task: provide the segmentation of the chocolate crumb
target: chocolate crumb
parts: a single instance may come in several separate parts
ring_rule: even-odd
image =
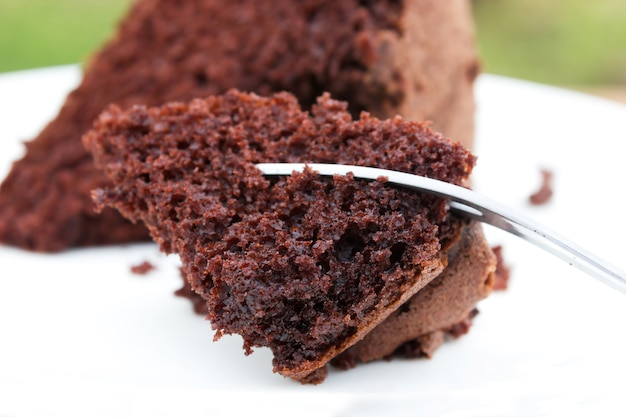
[[[132,266],[130,271],[134,274],[141,275],[145,275],[154,269],[155,269],[155,266],[149,262],[145,261],[140,264]]]
[[[540,189],[529,197],[529,202],[533,205],[543,205],[550,201],[553,194],[552,184],[553,174],[551,171],[544,169],[541,170],[542,179],[542,183]]]
[[[493,287],[493,290],[504,290],[508,288],[508,284],[510,276],[510,270],[509,266],[505,262],[502,253],[502,247],[503,246],[499,245],[492,248],[493,251],[496,257],[496,262],[495,279]]]

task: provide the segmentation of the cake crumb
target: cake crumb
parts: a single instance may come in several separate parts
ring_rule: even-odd
[[[493,251],[496,257],[496,263],[495,278],[493,288],[493,290],[503,290],[507,289],[510,277],[510,268],[504,261],[502,253],[502,247],[503,246],[499,245],[492,248]]]
[[[532,194],[529,198],[530,204],[535,205],[543,205],[549,202],[553,194],[552,184],[553,174],[552,172],[546,169],[541,170],[542,179],[542,183],[538,191]]]
[[[155,266],[149,262],[145,261],[140,264],[136,265],[135,265],[131,267],[131,271],[133,274],[140,275],[145,275],[154,269],[155,269]]]

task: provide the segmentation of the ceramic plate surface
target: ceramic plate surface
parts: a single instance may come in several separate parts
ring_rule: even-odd
[[[194,314],[188,301],[172,295],[180,285],[177,258],[163,256],[153,244],[74,250],[55,255],[35,254],[0,245],[0,416],[214,416],[253,412],[257,415],[340,416],[411,415],[435,416],[624,415],[626,408],[622,399],[626,382],[626,297],[521,240],[492,229],[486,229],[491,244],[502,244],[513,274],[509,290],[495,294],[480,304],[480,312],[469,335],[443,345],[432,360],[399,360],[362,365],[348,372],[333,371],[320,386],[302,386],[271,372],[271,355],[261,348],[246,358],[237,337],[226,337],[214,344],[209,323]],[[576,93],[512,79],[483,75],[477,83],[477,166],[473,180],[476,190],[514,207],[625,269],[624,238],[626,234],[625,201],[626,107]],[[6,175],[13,161],[23,153],[22,141],[32,138],[56,114],[67,92],[79,82],[80,69],[67,66],[0,75],[0,179]],[[542,168],[553,170],[555,195],[548,205],[533,208],[526,198],[540,186]],[[151,262],[157,269],[144,276],[131,274],[130,267],[145,261]]]

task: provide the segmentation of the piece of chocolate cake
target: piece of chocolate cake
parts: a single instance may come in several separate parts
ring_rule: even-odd
[[[211,0],[138,0],[110,42],[88,62],[82,83],[68,97],[58,116],[27,147],[26,156],[18,161],[0,187],[0,242],[39,251],[58,251],[69,247],[134,241],[149,238],[142,224],[131,225],[110,209],[96,215],[89,194],[90,190],[108,185],[106,177],[95,169],[79,138],[91,127],[95,117],[111,102],[125,108],[133,104],[157,105],[174,100],[183,100],[223,93],[232,87],[264,95],[285,90],[293,93],[307,109],[322,92],[330,92],[334,97],[348,101],[353,116],[364,110],[382,118],[401,115],[407,119],[432,120],[436,129],[469,146],[473,135],[473,104],[472,85],[478,69],[474,46],[469,0],[372,0],[368,1],[346,0],[246,0],[235,2]]]
[[[461,185],[468,179],[475,158],[458,143],[452,142],[417,122],[406,122],[399,118],[382,121],[366,114],[354,121],[343,103],[323,95],[310,113],[301,110],[295,98],[284,92],[268,98],[232,91],[225,95],[156,107],[136,106],[126,112],[114,105],[101,115],[83,142],[114,184],[93,194],[100,206],[112,206],[133,222],[143,221],[164,252],[180,254],[183,273],[194,291],[205,299],[216,338],[229,333],[241,334],[248,354],[256,346],[268,346],[274,354],[274,371],[303,382],[321,382],[327,362],[357,343],[404,304],[389,326],[402,325],[411,310],[421,316],[422,323],[407,320],[420,331],[408,332],[380,357],[392,353],[400,344],[462,321],[489,289],[494,262],[476,226],[467,229],[465,221],[449,215],[446,200],[386,185],[384,179],[372,182],[341,176],[322,178],[310,170],[284,178],[265,178],[253,164],[261,162],[320,162],[365,165],[414,173]],[[448,269],[454,277],[442,283],[434,281],[446,267],[449,252],[460,254]],[[403,304],[422,289],[426,302]],[[351,352],[359,360],[374,359]],[[468,264],[461,258],[472,257]]]

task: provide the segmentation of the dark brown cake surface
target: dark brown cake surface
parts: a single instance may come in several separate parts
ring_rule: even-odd
[[[367,362],[380,359],[389,359],[396,356],[409,358],[422,357],[431,357],[444,340],[444,335],[450,335],[455,338],[467,333],[477,312],[476,306],[477,302],[487,297],[491,291],[505,288],[502,284],[501,247],[490,248],[482,232],[480,224],[471,222],[463,228],[460,238],[447,252],[448,263],[441,274],[394,312],[361,340],[333,359],[331,363],[338,368],[347,369],[354,367],[358,362]],[[176,294],[189,299],[196,313],[206,316],[208,312],[205,300],[192,290],[190,283],[182,276],[183,286]]]
[[[437,129],[458,140],[471,141],[473,109],[472,84],[477,70],[468,0],[415,0],[393,1],[246,0],[234,2],[211,0],[138,0],[111,41],[89,61],[81,85],[69,95],[57,118],[48,125],[34,141],[28,143],[25,157],[17,162],[0,187],[0,242],[35,250],[56,251],[69,247],[134,241],[148,238],[141,224],[131,225],[110,209],[96,215],[88,193],[109,183],[106,177],[95,169],[79,138],[91,127],[95,117],[111,102],[125,108],[133,104],[159,105],[166,102],[223,93],[232,88],[264,94],[286,90],[293,93],[304,107],[309,107],[323,91],[348,101],[353,116],[364,109],[382,118],[398,115],[417,120],[433,120]]]
[[[358,340],[440,273],[446,262],[445,252],[460,232],[461,222],[448,215],[447,204],[441,199],[384,185],[384,180],[369,182],[355,180],[350,176],[323,179],[309,170],[286,178],[264,178],[253,164],[260,162],[330,162],[373,166],[409,172],[459,184],[467,179],[475,160],[459,143],[450,142],[417,122],[405,122],[398,118],[382,122],[366,114],[353,121],[344,104],[323,96],[310,114],[301,111],[294,97],[284,92],[267,99],[234,91],[222,96],[152,108],[137,106],[125,113],[115,106],[103,113],[83,141],[115,185],[94,194],[99,204],[114,207],[133,221],[143,221],[164,251],[180,253],[184,273],[195,291],[208,300],[209,316],[218,337],[226,333],[242,334],[247,352],[254,346],[268,346],[273,350],[275,371],[300,380]]]
[[[471,222],[462,229],[461,237],[448,251],[448,263],[442,273],[438,276],[357,343],[333,361],[338,364],[347,363],[366,362],[383,358],[394,354],[402,356],[421,355],[431,357],[443,340],[443,336],[447,334],[457,337],[467,332],[476,313],[476,303],[487,297],[494,287],[496,262],[495,256],[485,239],[480,224]]]

